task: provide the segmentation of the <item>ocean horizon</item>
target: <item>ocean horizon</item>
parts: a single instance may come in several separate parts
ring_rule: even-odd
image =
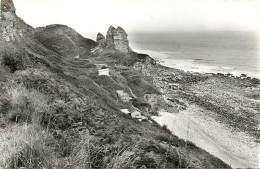
[[[132,49],[137,52],[149,54],[153,58],[157,59],[161,64],[168,67],[180,69],[185,71],[205,73],[230,73],[236,76],[240,76],[241,74],[245,74],[251,77],[260,78],[260,68],[259,70],[260,59],[258,55],[258,34],[255,32],[173,32],[169,33],[131,33],[129,37]]]

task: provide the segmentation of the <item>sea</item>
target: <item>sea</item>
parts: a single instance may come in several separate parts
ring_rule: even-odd
[[[259,51],[258,32],[170,32],[164,33],[130,33],[128,37],[130,42],[130,47],[136,52],[148,54],[157,60],[161,64],[168,67],[180,69],[191,72],[210,73],[230,73],[236,76],[240,76],[241,74],[245,74],[251,77],[260,78],[260,57],[258,54]]]

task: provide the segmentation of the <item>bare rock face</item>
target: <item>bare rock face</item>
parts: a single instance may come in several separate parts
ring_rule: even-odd
[[[30,26],[28,25],[21,19],[16,15],[16,10],[14,4],[12,0],[1,0],[0,15],[0,41],[3,42],[1,41],[5,42],[14,41],[23,36],[23,34],[30,33],[28,32],[32,32],[35,30]]]
[[[107,32],[106,39],[106,43],[109,47],[109,45],[114,45],[114,36],[116,33],[116,29],[112,26],[110,26]]]
[[[108,46],[112,46],[117,50],[121,52],[126,53],[130,52],[131,50],[129,46],[129,42],[127,38],[128,35],[127,34],[122,27],[118,27],[116,30],[113,26],[110,26],[107,32],[106,39],[106,45]]]
[[[98,44],[100,47],[104,47],[106,44],[106,40],[104,36],[102,35],[104,34],[98,33],[97,35],[97,39],[96,40]]]
[[[10,11],[15,12],[16,10],[14,4],[12,0],[2,0],[1,3],[1,11],[6,12]]]
[[[129,46],[129,42],[127,38],[128,35],[127,34],[124,30],[123,28],[119,27],[118,27],[114,36],[114,43],[116,50],[120,51],[124,53],[128,53],[130,50]]]

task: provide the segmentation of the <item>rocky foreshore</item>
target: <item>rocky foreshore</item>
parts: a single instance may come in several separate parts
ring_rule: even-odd
[[[168,100],[169,106],[174,105],[177,111],[182,110],[190,104],[196,104],[208,110],[212,110],[214,113],[214,117],[220,121],[237,130],[246,132],[259,140],[259,136],[257,132],[260,115],[259,116],[260,108],[260,80],[256,78],[252,78],[242,74],[240,77],[236,77],[229,74],[222,74],[220,73],[216,74],[210,73],[206,74],[187,72],[180,70],[166,67],[159,65],[154,67],[154,66],[147,64],[135,64],[134,67],[146,75],[153,75],[154,79],[154,84]]]
[[[206,74],[187,72],[158,65],[154,67],[150,65],[136,64],[134,67],[144,74],[149,76],[153,74],[154,79],[154,83],[160,91],[168,104],[168,107],[160,107],[158,111],[172,113],[172,115],[163,114],[159,113],[159,117],[153,117],[160,125],[166,125],[173,133],[181,138],[186,139],[188,132],[191,137],[190,141],[203,148],[233,167],[258,167],[257,158],[258,160],[259,136],[260,102],[260,80],[243,75],[236,77],[230,74],[214,74],[210,73]],[[244,152],[243,155],[239,152]]]

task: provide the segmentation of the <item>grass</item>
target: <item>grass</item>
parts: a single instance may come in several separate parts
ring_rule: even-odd
[[[26,88],[21,84],[12,84],[11,86],[7,87],[7,96],[12,107],[12,108],[8,114],[10,120],[16,122],[31,122],[36,123],[40,121],[38,113],[49,111],[48,99],[45,95],[41,93],[36,90],[31,90],[31,91]]]
[[[12,125],[2,130],[0,134],[1,140],[0,149],[1,155],[0,167],[6,168],[29,167],[29,168],[40,167],[50,166],[53,161],[55,155],[53,153],[54,147],[50,146],[55,142],[51,134],[44,131],[40,126],[34,125],[29,125],[15,124],[17,125]]]
[[[43,48],[40,44],[35,45],[30,43],[32,51],[35,49],[46,52],[39,62],[33,54],[30,54],[30,58],[33,63],[32,68],[28,68],[24,70],[17,70],[11,73],[0,67],[0,72],[8,76],[4,79],[0,78],[0,119],[6,121],[1,129],[0,135],[1,139],[0,146],[1,157],[0,168],[15,168],[19,167],[36,168],[117,168],[140,167],[145,164],[148,167],[164,167],[173,168],[190,166],[189,159],[190,156],[203,161],[203,165],[207,166],[211,166],[211,160],[215,158],[198,148],[192,146],[188,147],[189,155],[178,155],[175,149],[177,147],[180,154],[184,154],[184,141],[173,136],[169,131],[149,122],[140,122],[127,116],[119,111],[119,106],[133,106],[133,104],[125,105],[119,102],[113,94],[115,90],[123,88],[129,93],[129,87],[137,97],[139,106],[144,107],[149,105],[142,101],[143,96],[148,93],[160,94],[151,82],[151,77],[145,76],[130,67],[125,71],[116,71],[112,69],[112,76],[107,78],[89,76],[89,72],[92,67],[85,67],[82,63],[82,69],[77,66],[75,62],[66,62],[53,57],[53,52],[49,53],[47,49]],[[146,62],[145,55],[137,55],[132,53],[119,58],[122,54],[118,53],[117,56],[111,56],[111,63],[116,61],[123,65],[134,64],[134,62]],[[85,128],[81,130],[72,128],[72,123],[83,122]],[[228,167],[223,162],[216,160],[221,163],[213,166],[222,167]],[[84,78],[78,78],[79,73]],[[198,152],[201,158],[196,158]],[[182,164],[179,163],[181,157]],[[129,58],[131,62],[127,63]]]
[[[128,83],[128,85],[132,90],[135,95],[139,97],[143,98],[145,94],[160,94],[160,93],[152,84],[152,79],[151,79],[148,77],[143,76],[140,74],[134,71],[125,71],[127,72],[123,72],[122,74],[126,79]]]
[[[50,26],[38,28],[36,30],[35,38],[39,41],[47,48],[63,56],[74,59],[75,56],[79,55],[85,58],[88,55],[90,55],[90,49],[95,47],[97,44],[93,40],[87,39],[83,37],[74,30],[73,29],[63,25],[50,25]]]

